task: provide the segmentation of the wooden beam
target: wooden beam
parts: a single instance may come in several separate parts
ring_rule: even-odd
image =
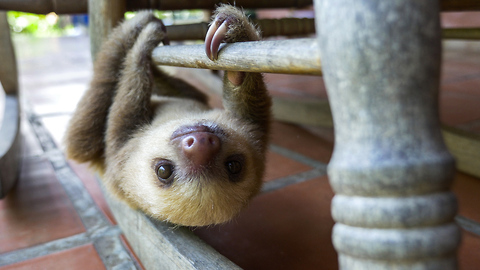
[[[18,90],[18,74],[17,65],[16,61],[14,48],[11,40],[10,29],[7,20],[6,16],[6,12],[0,12],[0,58],[2,62],[0,65],[0,80],[3,86],[4,91],[8,94],[16,94]]]
[[[245,42],[230,44],[224,44],[220,47],[219,60],[212,61],[206,57],[204,45],[186,45],[164,46],[157,47],[152,54],[154,63],[158,65],[162,65],[195,68],[202,68],[218,70],[227,70],[274,73],[295,74],[321,75],[321,66],[315,39],[289,39],[289,40]]]
[[[313,0],[279,0],[275,1],[267,0],[232,0],[224,1],[214,0],[192,1],[166,0],[128,0],[126,6],[127,10],[133,11],[143,9],[173,10],[196,9],[208,9],[212,10],[220,3],[229,3],[246,8],[300,8],[312,5]],[[52,12],[59,14],[65,14],[88,13],[89,0],[74,0],[70,1],[60,0],[0,0],[0,10],[11,10],[42,14],[46,14]],[[113,2],[111,8],[115,8],[115,2]]]
[[[480,10],[480,1],[476,0],[441,0],[440,3],[440,7],[441,11],[471,11]]]
[[[260,8],[303,8],[312,5],[313,0],[284,0],[280,1],[260,0],[234,0],[222,1],[216,0],[194,1],[162,0],[129,0],[127,3],[127,10],[151,9],[168,10],[199,9],[208,9],[213,10],[218,3],[234,3],[238,6],[255,9]],[[88,0],[64,1],[66,0],[0,0],[0,10],[11,10],[42,14],[46,14],[52,12],[59,14],[69,14],[88,13]],[[477,0],[441,0],[441,11],[471,11],[480,10],[480,2]]]
[[[449,28],[445,29],[442,29],[442,38],[445,39],[451,39],[472,40],[480,40],[480,28]]]
[[[476,177],[480,177],[480,135],[471,133],[451,127],[443,126],[442,129],[444,138],[446,143],[449,150],[456,159],[456,165],[458,170]]]
[[[302,36],[315,34],[314,19],[306,18],[285,18],[283,19],[265,19],[253,20],[254,22],[261,30],[263,38],[275,36]],[[167,31],[169,39],[178,41],[183,40],[204,40],[208,27],[209,23],[203,22],[202,23],[179,25],[173,25],[167,26]]]
[[[4,110],[3,117],[0,126],[0,199],[5,197],[12,188],[17,180],[20,166],[21,152],[20,120],[20,105],[18,96],[9,94],[11,95],[6,95],[4,107],[0,107],[0,110]]]

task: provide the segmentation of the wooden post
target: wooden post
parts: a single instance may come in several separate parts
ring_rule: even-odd
[[[14,185],[18,177],[21,153],[20,118],[20,105],[18,91],[18,76],[15,55],[10,35],[10,31],[6,16],[6,12],[0,12],[0,58],[2,62],[0,66],[0,92],[5,91],[5,97],[4,102],[0,102],[0,198],[4,198]]]
[[[434,0],[316,0],[315,5],[320,54],[335,127],[335,148],[328,170],[331,185],[336,194],[332,202],[332,214],[337,223],[333,230],[333,243],[339,255],[340,269],[453,269],[457,268],[456,253],[460,240],[460,232],[454,220],[457,210],[456,198],[449,189],[454,173],[454,160],[445,147],[440,129],[438,110],[438,99],[441,51],[439,15],[439,2]]]
[[[100,48],[100,47],[103,42],[108,36],[112,29],[124,18],[124,14],[126,10],[126,0],[88,0],[89,24],[89,28],[91,44],[91,50],[92,60],[95,60],[95,57]]]
[[[6,93],[9,94],[16,94],[18,90],[18,76],[17,65],[13,45],[11,39],[10,33],[10,29],[7,21],[6,12],[0,12],[0,52],[2,64],[0,66],[0,80]]]

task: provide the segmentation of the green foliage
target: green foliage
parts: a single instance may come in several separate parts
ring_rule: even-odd
[[[54,13],[50,13],[46,15],[21,12],[13,11],[9,11],[7,14],[8,21],[11,29],[13,33],[18,33],[29,34],[37,36],[55,36],[62,35],[68,29],[73,26],[67,24],[63,27],[58,26],[60,21],[58,16]]]

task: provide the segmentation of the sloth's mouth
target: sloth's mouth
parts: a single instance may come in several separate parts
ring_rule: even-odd
[[[226,134],[223,129],[218,126],[214,124],[213,124],[197,123],[199,124],[189,125],[185,125],[180,127],[173,132],[171,137],[170,139],[172,140],[185,136],[189,134],[200,132],[205,132],[214,134],[218,136],[226,136]]]

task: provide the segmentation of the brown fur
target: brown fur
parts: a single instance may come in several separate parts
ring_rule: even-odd
[[[88,162],[102,174],[104,184],[111,192],[134,208],[140,209],[152,217],[182,225],[198,226],[225,222],[234,217],[259,190],[263,174],[269,129],[271,101],[260,74],[250,73],[229,73],[238,79],[235,86],[228,79],[229,71],[225,74],[223,95],[225,110],[212,109],[207,105],[205,95],[186,83],[163,73],[151,63],[151,52],[157,44],[166,39],[163,23],[148,12],[140,12],[135,17],[116,28],[102,47],[94,67],[94,76],[89,89],[80,102],[68,128],[66,139],[68,156],[80,162]],[[230,6],[220,6],[215,16],[226,16],[235,19],[224,40],[242,41],[260,38],[258,33],[239,10]],[[186,152],[185,137],[208,136],[218,138],[220,150],[210,157],[205,166],[197,165]],[[167,161],[174,166],[171,183],[163,183],[157,173],[159,161]],[[232,159],[243,167],[240,173],[233,174],[225,166]],[[197,130],[175,139],[175,135],[199,126],[209,131]],[[195,151],[194,156],[199,158],[199,152]]]

